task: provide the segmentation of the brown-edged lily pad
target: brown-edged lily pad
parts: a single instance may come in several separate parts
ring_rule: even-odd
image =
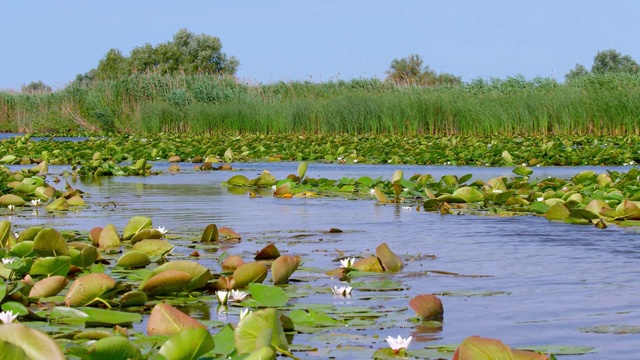
[[[370,257],[357,260],[356,262],[352,264],[352,267],[360,271],[375,272],[384,272],[384,269],[381,263],[379,258],[375,256]]]
[[[422,294],[416,296],[410,300],[409,305],[418,315],[422,320],[441,320],[443,316],[444,312],[443,306],[441,300],[433,294]]]
[[[58,231],[52,228],[45,228],[38,232],[38,233],[34,239],[34,246],[33,250],[40,256],[48,256],[69,255],[69,249],[66,240]]]
[[[253,262],[249,263],[246,263],[237,268],[233,273],[233,277],[235,284],[234,288],[242,288],[246,287],[250,283],[262,283],[266,277],[268,272],[268,268],[263,264],[259,262]]]
[[[226,272],[230,272],[234,271],[239,267],[244,264],[244,260],[240,257],[236,255],[231,255],[226,257],[223,261],[221,265],[223,271]]]
[[[35,297],[37,298],[55,296],[67,286],[68,280],[63,276],[56,275],[41,280],[34,284],[29,293],[29,297]]]
[[[174,270],[168,270],[153,274],[147,279],[141,283],[139,290],[149,295],[155,295],[166,294],[181,291],[188,285],[191,280],[191,274],[184,271]]]
[[[72,284],[67,293],[64,301],[66,306],[86,306],[100,300],[101,296],[112,289],[116,286],[116,281],[107,275],[100,273],[89,274],[78,277]]]
[[[196,262],[187,260],[181,260],[175,261],[168,262],[155,269],[151,274],[158,274],[165,271],[172,270],[182,271],[187,273],[190,275],[191,279],[189,283],[184,289],[188,291],[194,290],[205,286],[212,277],[210,270],[204,266]]]
[[[165,303],[158,303],[152,310],[147,323],[147,335],[174,335],[185,329],[198,328],[206,329],[206,326],[170,305]]]
[[[98,243],[100,249],[102,249],[120,246],[121,242],[119,235],[116,228],[114,224],[110,224],[105,226],[100,233]]]
[[[144,253],[139,251],[130,251],[123,254],[117,261],[116,266],[118,266],[130,269],[135,268],[142,268],[146,266],[152,262],[149,257]]]
[[[273,281],[275,285],[287,283],[289,278],[298,267],[300,263],[300,256],[283,255],[277,258],[273,263],[271,267],[272,277]]]
[[[262,249],[255,255],[254,259],[257,260],[273,260],[279,257],[280,253],[276,246],[272,243],[270,243]]]
[[[385,271],[398,271],[404,266],[402,260],[394,253],[390,249],[386,243],[381,243],[376,249],[376,255],[379,259]]]

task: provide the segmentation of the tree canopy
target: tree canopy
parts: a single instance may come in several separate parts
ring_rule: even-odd
[[[586,67],[580,64],[576,64],[575,68],[571,70],[564,76],[567,81],[578,77],[590,74],[596,75],[626,73],[627,74],[638,74],[638,63],[628,55],[623,55],[615,49],[609,49],[607,50],[599,51],[594,57],[594,61],[590,71],[587,70]]]
[[[176,74],[184,74],[235,75],[240,62],[233,56],[229,57],[221,51],[222,45],[220,38],[203,34],[196,35],[186,29],[182,29],[173,35],[173,40],[154,46],[148,43],[134,48],[127,58],[119,49],[110,49],[99,62],[98,67],[85,74],[81,75],[75,80],[82,81],[97,79],[114,79],[124,76],[141,73]]]
[[[426,86],[432,86],[444,84],[457,84],[461,83],[461,78],[447,73],[438,74],[427,65],[423,65],[424,62],[422,56],[416,54],[412,54],[407,57],[400,59],[395,59],[391,62],[390,69],[386,72],[388,77],[384,80],[398,84]]]

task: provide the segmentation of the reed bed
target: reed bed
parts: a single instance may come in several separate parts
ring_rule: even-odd
[[[163,76],[151,74],[133,76],[111,81],[97,81],[90,84],[74,83],[59,91],[47,94],[20,94],[0,93],[0,131],[23,131],[56,132],[91,131],[134,133],[181,132],[195,133],[228,132],[299,133],[318,133],[435,135],[594,134],[604,135],[639,134],[640,94],[640,78],[632,75],[585,76],[563,84],[544,78],[529,80],[519,77],[475,81],[454,86],[427,87],[403,86],[372,79],[360,79],[319,83],[305,82],[281,82],[266,84],[248,84],[233,79],[205,76]]]

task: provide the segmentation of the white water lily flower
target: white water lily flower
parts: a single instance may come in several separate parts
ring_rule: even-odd
[[[159,227],[155,230],[157,230],[163,235],[167,233],[167,229],[164,227]]]
[[[9,211],[13,211],[15,207],[15,205],[9,205],[7,206]]]
[[[238,290],[231,290],[230,294],[231,300],[231,301],[238,302],[242,301],[248,294],[246,292]]]
[[[369,192],[370,192],[371,195],[375,195],[375,188],[371,188]]]
[[[340,260],[341,266],[339,267],[343,268],[347,268],[352,267],[354,262],[355,262],[355,258],[348,258]]]
[[[335,286],[331,289],[334,296],[336,296],[349,297],[351,293],[352,289],[352,286],[340,287]]]
[[[410,336],[406,339],[404,339],[400,336],[399,335],[396,339],[390,336],[389,335],[386,339],[386,340],[393,351],[396,353],[401,349],[407,349],[412,339],[412,336]]]
[[[542,197],[539,197],[535,200],[540,201],[544,201],[545,200],[544,197],[540,196]]]
[[[38,207],[40,205],[41,201],[40,199],[35,199],[31,200],[32,207],[33,206]]]
[[[356,159],[354,159],[353,162],[356,163],[359,161]]]
[[[502,190],[498,189],[493,189],[493,191],[491,192],[496,193],[502,193]]]
[[[251,313],[253,312],[247,308],[245,308],[241,310],[239,316],[240,320],[241,320],[246,316]]]
[[[8,311],[4,312],[0,312],[0,321],[5,324],[12,323],[18,316],[17,312],[15,315],[11,310]]]
[[[220,290],[216,292],[216,296],[220,304],[224,305],[225,304],[228,302],[229,295],[229,291],[224,291]]]
[[[402,210],[412,210],[412,207],[410,206],[404,206],[403,205]]]
[[[2,258],[2,260],[1,260],[3,264],[8,264],[13,263],[14,259],[15,258]]]

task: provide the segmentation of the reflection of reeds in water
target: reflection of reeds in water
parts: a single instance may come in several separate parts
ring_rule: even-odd
[[[0,93],[0,131],[20,131],[118,130],[128,132],[188,131],[197,133],[219,131],[245,132],[376,133],[425,134],[507,134],[588,133],[613,135],[617,134],[638,133],[637,116],[640,111],[640,77],[628,75],[586,76],[562,85],[549,79],[526,80],[522,77],[474,81],[456,86],[430,87],[398,86],[375,79],[340,80],[321,83],[303,82],[280,82],[268,84],[247,84],[232,79],[207,76],[178,76],[170,77],[152,74],[132,76],[112,81],[97,81],[87,85],[73,83],[58,92],[28,95]]]

